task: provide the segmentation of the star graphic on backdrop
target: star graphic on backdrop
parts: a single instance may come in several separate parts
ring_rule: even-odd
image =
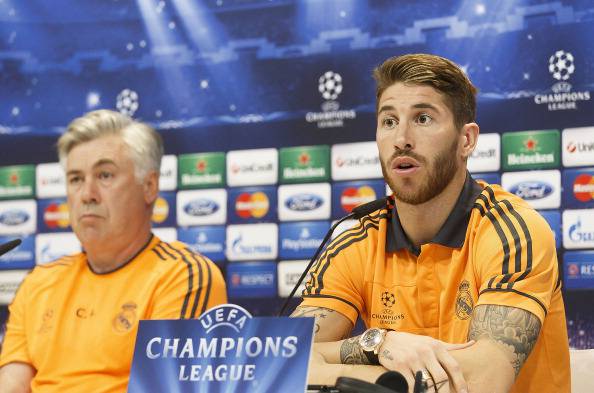
[[[533,150],[535,149],[538,142],[534,139],[532,138],[530,138],[524,142],[524,146],[529,150]]]
[[[300,164],[302,165],[306,165],[309,164],[310,160],[310,158],[309,154],[305,153],[302,153],[299,157],[298,159]]]
[[[206,161],[202,160],[201,160],[196,163],[196,168],[198,172],[204,172],[207,166],[207,165]]]

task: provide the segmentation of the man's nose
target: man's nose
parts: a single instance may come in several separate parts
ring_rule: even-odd
[[[394,131],[394,135],[393,142],[395,150],[411,150],[414,148],[414,144],[412,132],[411,127],[405,122],[401,122]]]
[[[83,203],[97,203],[99,200],[99,195],[97,186],[96,182],[92,179],[88,179],[83,183],[81,195]]]

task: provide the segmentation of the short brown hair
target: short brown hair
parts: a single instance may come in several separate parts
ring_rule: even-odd
[[[477,90],[459,66],[447,59],[439,56],[427,54],[409,54],[390,58],[373,70],[373,76],[377,83],[376,94],[376,113],[378,109],[380,97],[386,89],[395,83],[400,82],[407,84],[419,84],[431,86],[445,95],[445,101],[452,112],[456,128],[461,129],[464,124],[475,121],[476,115],[476,97]]]

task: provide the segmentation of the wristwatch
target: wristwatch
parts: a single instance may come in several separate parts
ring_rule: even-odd
[[[380,364],[378,354],[380,348],[385,338],[387,330],[379,328],[370,328],[365,331],[359,338],[359,344],[362,349],[371,363],[371,364],[378,365]]]

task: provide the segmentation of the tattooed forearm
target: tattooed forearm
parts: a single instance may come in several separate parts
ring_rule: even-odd
[[[356,336],[343,341],[340,350],[340,357],[341,363],[346,364],[353,364],[366,365],[370,364],[369,360],[364,352],[361,348],[359,344],[359,336]]]
[[[331,314],[335,313],[335,310],[319,307],[299,307],[289,316],[294,317],[315,317],[314,334],[317,334],[320,330],[320,321],[326,318]],[[346,332],[340,339],[348,337],[349,332]]]
[[[517,376],[522,366],[531,352],[538,338],[541,326],[540,320],[536,316],[529,312],[518,308],[495,305],[482,305],[474,308],[471,324],[469,331],[468,339],[477,340],[483,338],[488,338],[493,340],[507,350],[512,355],[511,362]]]

